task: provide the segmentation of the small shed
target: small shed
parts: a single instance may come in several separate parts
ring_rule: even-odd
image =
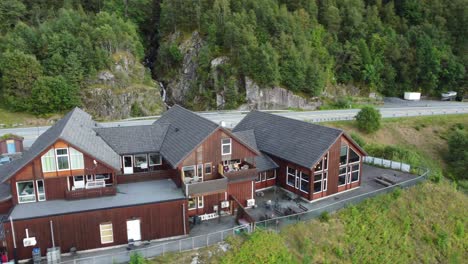
[[[6,134],[0,137],[0,155],[8,154],[12,154],[19,153],[23,152],[23,142],[24,138],[20,136],[12,134]]]

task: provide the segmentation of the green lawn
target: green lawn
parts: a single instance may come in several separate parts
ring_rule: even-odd
[[[62,115],[56,114],[44,117],[39,117],[31,114],[19,112],[12,112],[3,108],[0,108],[0,123],[3,128],[15,127],[36,126],[42,126],[50,124],[50,121],[59,119]]]

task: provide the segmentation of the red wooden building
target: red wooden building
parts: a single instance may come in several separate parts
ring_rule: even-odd
[[[73,249],[82,251],[128,244],[137,241],[147,241],[185,236],[191,231],[189,223],[195,215],[205,220],[233,213],[238,202],[245,207],[253,206],[255,191],[277,185],[297,194],[310,201],[358,186],[360,181],[361,166],[363,151],[341,131],[259,112],[251,112],[232,132],[179,106],[174,106],[151,125],[139,126],[103,128],[78,107],[41,135],[22,158],[0,167],[0,213],[2,217],[1,238],[10,258],[27,259],[32,258],[32,248],[39,247],[43,256],[54,243],[64,254]]]

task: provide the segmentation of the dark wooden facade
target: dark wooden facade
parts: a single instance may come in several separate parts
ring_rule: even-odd
[[[256,191],[272,187],[276,185],[276,170],[269,170],[264,172],[260,172],[257,174],[257,178],[255,182],[255,189]]]
[[[141,227],[141,236],[142,240],[151,240],[184,235],[188,232],[188,218],[184,211],[187,205],[185,200],[177,200],[161,203],[156,203],[144,205],[108,209],[46,217],[31,219],[14,221],[13,223],[16,239],[18,256],[21,260],[31,258],[32,247],[24,247],[22,242],[26,235],[26,229],[28,229],[29,237],[35,237],[37,241],[36,247],[40,247],[42,256],[46,254],[46,249],[52,247],[50,221],[53,222],[55,245],[61,247],[62,253],[69,252],[70,248],[74,247],[78,250],[85,250],[124,244],[128,243],[126,220],[140,219]],[[113,243],[101,244],[100,227],[101,223],[112,223],[113,237]],[[10,222],[5,222],[4,226],[6,237],[6,242],[10,260],[13,256],[13,244],[11,227]]]
[[[357,145],[343,134],[328,150],[328,166],[327,189],[328,190],[314,193],[314,166],[310,169],[276,157],[272,157],[276,163],[280,166],[277,171],[277,181],[278,185],[289,191],[298,195],[310,201],[318,199],[360,186],[362,173],[362,157],[364,154]],[[338,183],[340,154],[341,145],[347,145],[360,156],[360,173],[358,181],[338,187]],[[309,175],[309,193],[307,193],[287,184],[287,167],[300,171]],[[257,184],[264,189],[263,185]]]

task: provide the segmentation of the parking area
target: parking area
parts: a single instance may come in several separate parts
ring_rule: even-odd
[[[394,170],[381,168],[364,164],[362,173],[361,186],[345,192],[340,193],[315,201],[309,202],[300,198],[295,199],[289,194],[281,188],[274,187],[270,189],[263,191],[263,196],[255,196],[257,207],[246,210],[256,221],[261,221],[281,216],[313,210],[331,205],[340,201],[352,198],[356,196],[362,195],[373,192],[377,190],[386,188],[389,184],[385,185],[379,182],[382,177],[390,179],[393,183],[397,184],[408,180],[413,179],[418,176],[412,174]]]

